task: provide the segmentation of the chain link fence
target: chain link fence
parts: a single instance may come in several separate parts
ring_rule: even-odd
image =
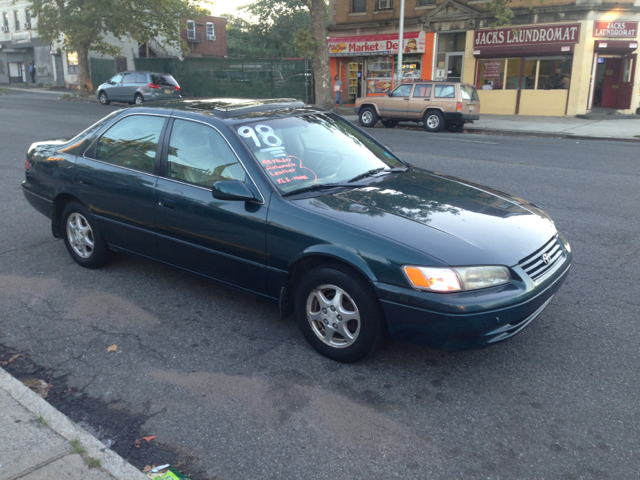
[[[258,98],[293,98],[314,104],[312,82],[311,61],[303,59],[228,59],[186,58],[181,61],[175,58],[136,58],[135,62],[136,70],[171,74],[179,82],[183,96],[207,97]]]

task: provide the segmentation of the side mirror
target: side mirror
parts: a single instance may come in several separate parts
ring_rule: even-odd
[[[388,92],[387,95],[387,96],[391,97],[392,96],[392,92]]]
[[[115,85],[115,82],[111,81],[107,82],[111,85]]]
[[[213,197],[220,200],[237,201],[256,201],[257,199],[251,190],[242,182],[238,180],[226,180],[215,182],[212,187],[212,193]]]

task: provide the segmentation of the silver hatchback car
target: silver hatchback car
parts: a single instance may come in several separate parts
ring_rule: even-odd
[[[160,100],[168,100],[181,98],[181,89],[177,81],[169,74],[149,72],[126,72],[119,73],[98,87],[97,92],[98,98],[101,104],[108,105],[113,101],[120,102],[125,102],[131,104],[141,104],[145,102]]]

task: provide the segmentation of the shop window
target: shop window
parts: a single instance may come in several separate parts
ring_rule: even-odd
[[[538,62],[537,60],[533,60],[525,59],[524,64],[523,72],[521,82],[521,89],[526,90],[532,90],[536,89],[536,78]]]
[[[623,81],[624,82],[631,82],[632,66],[632,59],[630,58],[625,58],[624,60]]]
[[[366,0],[352,0],[352,13],[366,12]]]
[[[67,52],[68,73],[71,74],[75,75],[79,73],[79,67],[78,56],[77,52]]]
[[[512,89],[516,90],[519,89],[520,82],[519,81],[520,72],[521,60],[520,58],[507,58],[506,74],[506,78],[505,89]]]
[[[461,52],[465,52],[466,40],[466,32],[461,32],[457,33],[438,34],[438,53]]]
[[[476,84],[476,88],[484,90],[502,90],[504,87],[504,76],[507,60],[505,59],[487,59],[478,61],[478,72]]]
[[[407,55],[403,57],[402,77],[402,81],[415,81],[421,79],[421,56]]]
[[[370,57],[367,61],[367,88],[367,93],[387,93],[390,89],[392,85],[393,69],[393,57]]]

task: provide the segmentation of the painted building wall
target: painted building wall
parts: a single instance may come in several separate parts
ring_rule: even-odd
[[[192,51],[187,56],[193,57],[195,56],[214,57],[223,57],[227,56],[227,46],[226,17],[206,16],[195,20],[196,28],[196,35],[203,40],[196,44],[191,44],[187,36],[187,31],[184,29],[180,31],[181,38],[188,43]],[[215,40],[208,40],[206,32],[206,23],[213,23],[214,29]]]

